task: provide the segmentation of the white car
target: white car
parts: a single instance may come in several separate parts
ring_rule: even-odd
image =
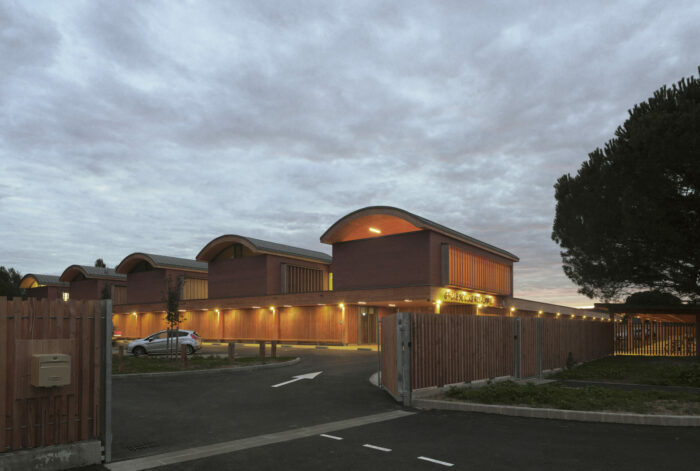
[[[145,354],[163,354],[168,353],[168,330],[163,330],[142,339],[138,339],[131,342],[127,345],[127,352],[137,356]],[[171,331],[171,336],[169,342],[171,352],[175,352],[175,348],[182,348],[181,345],[186,345],[187,354],[190,355],[201,349],[202,345],[201,337],[194,331],[190,330],[180,330],[178,331]]]

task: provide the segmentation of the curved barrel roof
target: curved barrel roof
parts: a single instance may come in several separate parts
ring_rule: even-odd
[[[331,256],[321,252],[306,249],[244,236],[231,234],[221,236],[209,242],[199,253],[195,259],[208,262],[211,261],[224,249],[235,243],[239,243],[246,247],[252,252],[256,254],[269,254],[285,256],[315,262],[331,264]]]
[[[34,283],[40,286],[68,287],[70,285],[68,283],[60,281],[60,277],[55,275],[33,274],[26,274],[20,282],[20,288],[24,289],[31,288]]]
[[[517,256],[509,252],[484,242],[399,208],[387,206],[371,206],[354,211],[336,221],[320,238],[321,242],[328,244],[353,240],[424,230],[430,230],[447,236],[467,244],[498,255],[514,261],[520,261]]]
[[[155,268],[164,269],[174,269],[204,273],[208,273],[208,267],[206,263],[201,262],[194,260],[175,257],[137,252],[129,255],[123,259],[115,269],[117,274],[127,274],[140,262],[145,261]]]
[[[82,275],[88,279],[105,279],[119,281],[126,281],[126,276],[121,274],[116,273],[115,269],[111,268],[90,266],[72,265],[65,269],[63,273],[60,277],[60,280],[64,282],[69,282],[74,280],[78,275]]]

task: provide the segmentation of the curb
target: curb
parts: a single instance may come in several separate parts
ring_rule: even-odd
[[[434,409],[473,412],[524,417],[531,418],[565,420],[575,421],[605,423],[686,427],[700,427],[700,416],[649,415],[645,414],[605,412],[567,410],[544,408],[533,408],[518,406],[496,405],[429,399],[415,399],[412,405],[419,409],[429,410]]]
[[[206,369],[183,371],[162,372],[142,373],[118,374],[112,374],[112,380],[124,378],[141,378],[167,376],[189,375],[198,374],[223,374],[221,373],[231,374],[254,371],[262,369],[267,369],[278,368],[295,365],[301,361],[300,356],[292,360],[280,363],[276,363],[257,365],[238,367],[230,367]]]

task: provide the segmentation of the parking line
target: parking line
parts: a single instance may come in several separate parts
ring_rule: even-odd
[[[323,437],[336,440],[344,440],[342,439],[344,438],[331,435],[325,434],[320,434],[321,437]]]
[[[454,464],[430,458],[423,456],[419,456],[418,459],[438,464],[445,466],[450,467],[454,466]]]
[[[392,450],[388,448],[381,447],[369,444],[364,444],[363,447],[364,447],[381,451],[386,452],[391,452]]]

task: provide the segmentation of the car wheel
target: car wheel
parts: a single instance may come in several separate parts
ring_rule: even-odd
[[[193,346],[191,345],[187,345],[187,347],[186,351],[187,355],[191,355],[195,353],[195,350]]]
[[[132,352],[133,355],[136,356],[140,356],[146,354],[146,350],[142,347],[135,347]]]

